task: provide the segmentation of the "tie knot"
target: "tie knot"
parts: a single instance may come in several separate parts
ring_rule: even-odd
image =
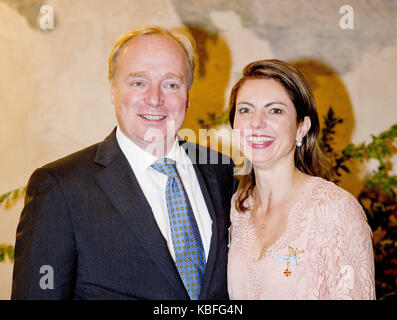
[[[151,166],[151,167],[160,172],[168,176],[173,178],[177,176],[176,163],[174,160],[167,158],[163,158],[156,160]]]

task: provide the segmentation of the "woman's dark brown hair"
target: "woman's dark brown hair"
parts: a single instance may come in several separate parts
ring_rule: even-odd
[[[236,109],[236,101],[239,90],[245,81],[252,79],[273,79],[279,82],[287,92],[296,109],[297,117],[297,124],[303,121],[305,116],[309,116],[311,122],[311,126],[308,132],[302,140],[302,146],[296,148],[294,157],[295,165],[300,171],[309,175],[322,177],[329,180],[328,170],[328,166],[318,146],[317,140],[320,130],[320,126],[315,102],[309,85],[302,74],[293,66],[285,62],[273,59],[256,61],[249,64],[244,68],[242,78],[236,83],[232,89],[229,101],[229,120],[233,129],[234,120]],[[249,208],[244,205],[245,200],[251,195],[255,186],[255,179],[253,168],[250,173],[239,177],[239,184],[237,194],[236,209],[241,212],[245,211]]]

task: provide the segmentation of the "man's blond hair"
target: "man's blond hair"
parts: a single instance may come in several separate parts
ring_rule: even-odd
[[[109,67],[108,78],[111,83],[116,71],[116,64],[118,56],[122,47],[130,40],[139,36],[157,34],[168,36],[175,40],[179,44],[183,50],[186,58],[187,76],[187,86],[189,91],[192,88],[194,75],[196,50],[195,43],[194,39],[187,33],[180,29],[167,29],[161,26],[147,25],[132,30],[122,35],[115,44],[113,48],[109,57]]]

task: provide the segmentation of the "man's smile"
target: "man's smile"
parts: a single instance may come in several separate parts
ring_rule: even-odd
[[[158,121],[162,120],[166,118],[166,116],[162,115],[152,115],[144,114],[140,114],[139,116],[144,119],[147,120],[154,121]]]

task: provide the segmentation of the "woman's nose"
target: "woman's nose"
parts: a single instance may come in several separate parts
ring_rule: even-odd
[[[265,115],[264,115],[261,113],[258,112],[254,114],[251,119],[251,127],[254,128],[259,128],[266,127],[267,123]]]

